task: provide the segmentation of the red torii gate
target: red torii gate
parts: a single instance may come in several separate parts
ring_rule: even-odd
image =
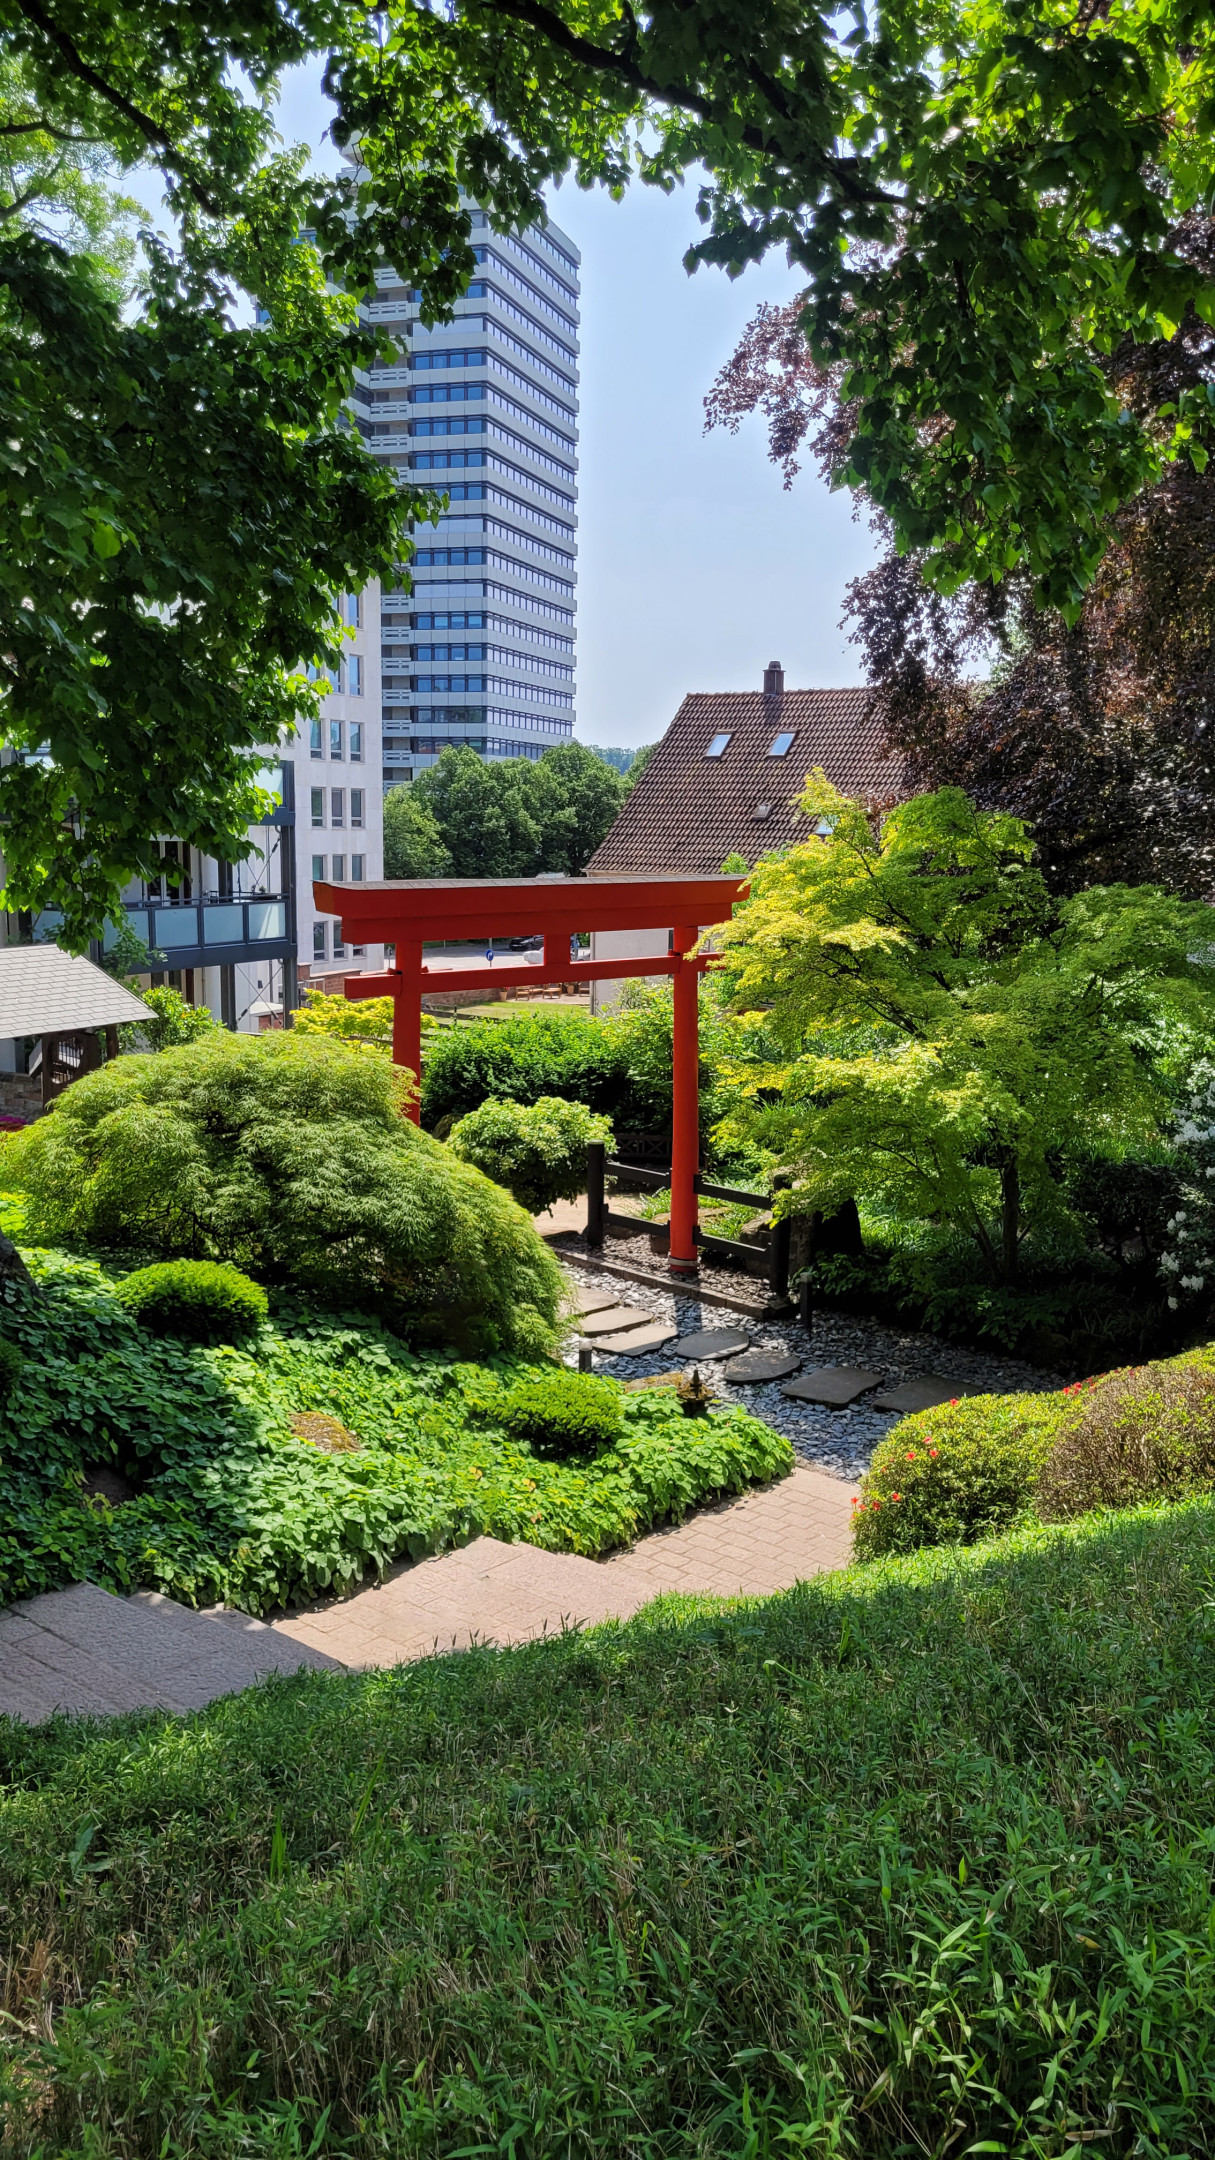
[[[390,995],[394,1000],[393,1061],[421,1076],[421,996],[428,990],[464,991],[671,974],[674,1000],[670,1263],[671,1271],[684,1274],[698,1265],[696,1176],[699,1156],[698,1053],[698,980],[708,963],[692,951],[704,929],[727,919],[748,888],[747,878],[678,876],[547,876],[526,880],[408,880],[347,886],[315,881],[313,889],[317,911],[340,917],[345,942],[394,944],[395,967],[383,974],[356,973],[346,977],[346,996],[358,1000]],[[517,937],[539,933],[545,938],[541,966],[512,960],[453,970],[428,969],[422,961],[423,942]],[[670,952],[635,958],[569,959],[571,937],[576,933],[658,928],[671,931]],[[417,1101],[408,1114],[420,1121]]]

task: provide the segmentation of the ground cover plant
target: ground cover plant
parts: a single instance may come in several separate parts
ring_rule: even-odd
[[[285,2160],[288,2155],[538,2160],[774,2160],[786,2152],[860,2160],[973,2151],[1049,2160],[1086,2148],[1141,2160],[1203,2160],[1215,2150],[1209,1796],[1215,1769],[1215,1640],[1209,1503],[1029,1531],[968,1552],[936,1552],[810,1581],[783,1597],[733,1608],[670,1598],[627,1625],[367,1674],[277,1680],[184,1720],[161,1715],[3,1731],[0,1888],[8,1950],[0,2093],[7,2152],[49,2160]]]
[[[260,1613],[353,1583],[482,1531],[559,1550],[597,1555],[717,1494],[783,1475],[793,1464],[788,1442],[739,1408],[690,1421],[670,1396],[594,1383],[617,1401],[615,1438],[568,1461],[512,1431],[506,1414],[516,1382],[560,1409],[563,1369],[503,1355],[475,1364],[435,1351],[418,1352],[366,1314],[335,1315],[301,1299],[277,1299],[273,1320],[242,1346],[201,1346],[147,1332],[122,1303],[117,1284],[96,1261],[29,1250],[36,1294],[9,1285],[0,1308],[0,1343],[7,1347],[0,1396],[0,1603],[83,1578],[117,1591],[150,1586],[192,1605],[220,1600]],[[85,1499],[83,1480],[99,1468],[116,1469],[133,1484],[133,1498],[115,1507]]]
[[[401,1116],[409,1077],[387,1061],[328,1037],[277,1033],[251,1038],[216,1029],[188,1047],[113,1061],[66,1090],[49,1113],[7,1146],[7,1173],[23,1184],[30,1231],[48,1243],[67,1238],[117,1250],[148,1249],[163,1256],[232,1261],[263,1280],[305,1289],[340,1305],[362,1304],[378,1310],[411,1338],[453,1343],[467,1350],[544,1352],[553,1341],[562,1290],[561,1271],[526,1215],[501,1189]]]

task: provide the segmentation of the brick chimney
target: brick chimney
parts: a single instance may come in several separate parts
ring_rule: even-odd
[[[778,661],[771,661],[764,672],[763,689],[765,695],[784,695],[784,668]]]

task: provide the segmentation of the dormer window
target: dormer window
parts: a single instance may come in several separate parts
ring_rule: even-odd
[[[713,759],[720,758],[724,753],[731,739],[731,735],[728,731],[714,735],[705,753],[706,758]]]
[[[774,758],[783,758],[788,752],[792,745],[794,738],[793,731],[778,733],[773,740],[768,755]]]

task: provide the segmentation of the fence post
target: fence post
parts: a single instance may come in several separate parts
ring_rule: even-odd
[[[602,1143],[590,1143],[587,1149],[587,1217],[586,1238],[589,1246],[602,1247],[605,1236],[605,1174],[606,1146]]]
[[[769,1301],[765,1311],[767,1317],[780,1317],[792,1312],[793,1308],[789,1298],[789,1272],[792,1224],[792,1217],[787,1214],[773,1223],[769,1255]],[[792,1176],[787,1172],[777,1172],[773,1179],[774,1192],[788,1191],[792,1184]]]

